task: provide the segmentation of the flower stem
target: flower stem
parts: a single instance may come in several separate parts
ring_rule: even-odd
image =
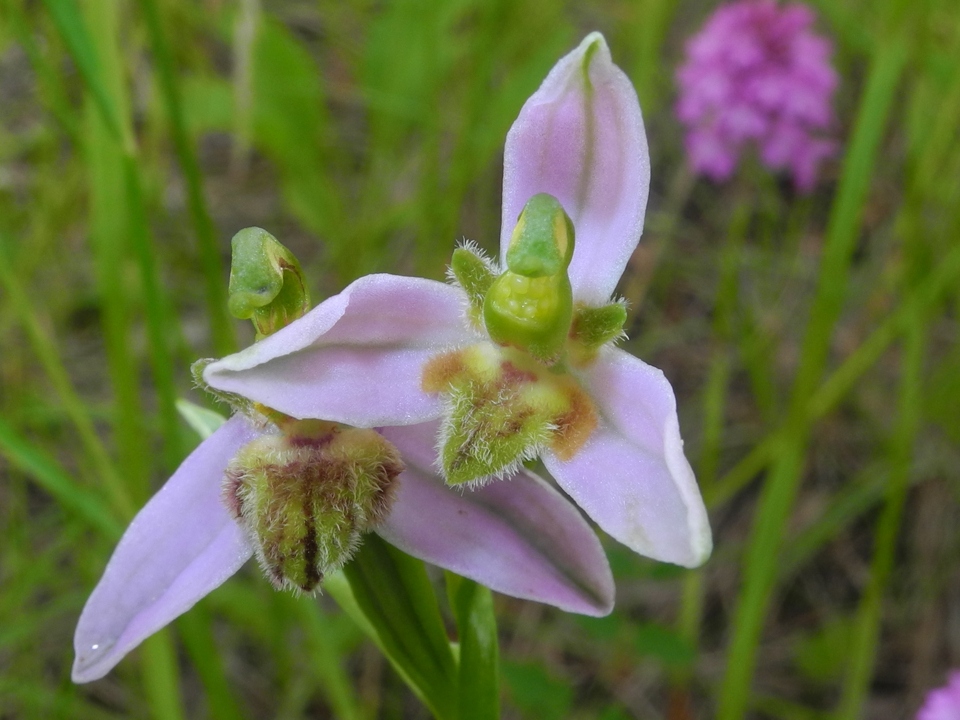
[[[224,281],[225,275],[218,248],[216,231],[206,205],[202,185],[202,177],[197,157],[187,132],[174,65],[162,25],[157,0],[139,0],[144,14],[177,156],[186,182],[188,205],[196,236],[201,265],[203,269],[209,325],[217,355],[225,355],[235,350],[234,324],[227,312],[227,300]]]

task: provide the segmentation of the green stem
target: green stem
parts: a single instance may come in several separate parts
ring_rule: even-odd
[[[898,418],[890,460],[892,472],[886,490],[887,500],[877,524],[874,555],[871,565],[868,584],[859,607],[841,701],[837,717],[842,720],[855,720],[860,717],[875,662],[879,635],[883,596],[894,564],[896,545],[909,483],[913,447],[920,425],[923,363],[926,340],[925,318],[917,317],[916,322],[907,333],[902,367]]]
[[[804,466],[810,424],[807,420],[807,405],[820,380],[826,361],[830,338],[845,295],[850,258],[856,239],[860,215],[869,187],[877,150],[906,59],[906,47],[897,37],[881,44],[872,64],[827,230],[819,282],[802,348],[800,365],[795,380],[784,440],[764,487],[746,555],[743,588],[736,606],[732,637],[718,699],[718,720],[736,720],[744,717],[749,705],[750,685],[756,662],[757,648],[777,576],[777,561],[784,528],[795,498]]]
[[[144,681],[146,693],[150,702],[151,712],[155,720],[184,720],[179,680],[179,672],[172,635],[169,630],[164,629],[147,638],[142,644],[140,652],[144,662]]]
[[[227,310],[226,275],[221,261],[215,229],[204,199],[201,170],[186,127],[173,59],[164,33],[156,0],[140,0],[146,21],[176,151],[186,184],[188,205],[197,239],[201,265],[204,272],[205,290],[210,328],[216,353],[223,356],[235,350],[234,324]]]
[[[338,648],[329,641],[333,634],[333,621],[323,610],[317,602],[307,599],[301,599],[296,602],[299,612],[299,622],[305,631],[310,650],[311,664],[317,680],[322,684],[331,708],[335,717],[342,720],[361,720],[364,716],[348,676],[341,665]]]
[[[177,325],[169,310],[167,301],[162,291],[154,244],[146,217],[140,177],[136,159],[133,155],[126,155],[123,164],[125,186],[128,203],[130,241],[138,264],[145,306],[151,365],[156,386],[167,469],[173,469],[185,455],[186,447],[176,407],[177,393],[173,371],[174,360],[169,341],[169,331]]]
[[[733,355],[730,345],[738,296],[737,283],[743,244],[752,214],[749,204],[738,202],[729,223],[728,240],[722,249],[713,328],[715,347],[703,395],[703,438],[697,475],[702,492],[707,493],[714,487],[721,449],[727,397],[733,362]],[[694,570],[687,573],[684,579],[678,623],[680,634],[694,647],[699,646],[702,619],[704,586],[702,571]],[[688,667],[675,673],[676,691],[686,693],[691,673]]]

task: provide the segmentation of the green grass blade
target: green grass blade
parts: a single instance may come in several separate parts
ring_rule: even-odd
[[[102,81],[103,75],[94,41],[86,30],[85,22],[73,0],[43,0],[54,21],[61,36],[67,45],[71,55],[113,137],[128,151],[131,147],[132,140],[120,121],[116,106],[107,87]]]
[[[258,145],[275,161],[281,174],[284,199],[300,222],[327,245],[330,259],[343,283],[363,273],[361,266],[368,259],[363,248],[351,243],[349,219],[344,210],[343,192],[334,177],[334,171],[340,164],[339,143],[334,139],[331,120],[326,108],[326,91],[314,60],[289,30],[275,20],[264,19],[258,26],[253,51],[253,91],[254,129]]]
[[[379,644],[386,655],[439,720],[457,717],[457,665],[448,642],[436,598],[422,563],[409,557],[389,545],[374,534],[370,534],[353,560],[346,565],[343,572],[349,583],[356,605],[366,618],[367,629],[373,629]]]
[[[703,393],[703,437],[697,471],[698,482],[705,497],[714,489],[721,451],[728,392],[733,367],[732,336],[738,294],[738,275],[741,263],[741,252],[752,214],[747,203],[735,206],[729,225],[728,239],[722,250],[713,323],[715,347]],[[693,570],[684,577],[681,601],[677,622],[679,634],[693,647],[699,646],[704,599],[704,584],[701,570]],[[689,666],[673,672],[674,685],[673,692],[687,700],[691,675]]]
[[[176,73],[156,0],[140,0],[146,22],[175,147],[186,185],[188,205],[196,236],[201,264],[204,274],[208,319],[215,350],[218,355],[225,355],[235,350],[234,322],[227,309],[227,279],[220,256],[216,231],[206,205],[202,184],[202,173],[186,127]]]
[[[162,290],[154,245],[146,216],[137,160],[130,154],[123,159],[124,180],[128,210],[130,241],[139,267],[145,310],[150,352],[151,367],[156,386],[164,447],[163,453],[167,460],[165,469],[172,470],[184,456],[186,448],[176,407],[177,393],[173,371],[174,361],[169,339],[171,330],[177,326],[169,310],[168,303]]]
[[[905,297],[894,312],[885,319],[827,378],[808,401],[806,411],[807,421],[812,422],[832,411],[849,393],[861,377],[875,364],[894,341],[908,330],[915,314],[928,311],[960,282],[960,246],[955,246],[915,286]],[[761,473],[774,458],[784,438],[784,428],[777,428],[756,444],[750,452],[720,478],[714,486],[705,490],[704,496],[708,507],[716,507],[728,501],[751,480]]]
[[[128,260],[126,203],[117,200],[124,197],[124,155],[116,135],[105,126],[104,111],[95,106],[87,106],[84,151],[90,187],[89,231],[95,263],[109,378],[115,396],[112,423],[119,459],[119,465],[129,492],[136,502],[143,502],[148,496],[148,455],[141,450],[143,439],[149,437],[140,397],[139,362],[130,349],[133,345],[132,299],[127,280]],[[94,27],[98,28],[99,51],[104,54],[116,53],[111,3],[97,3],[85,6]],[[123,92],[118,80],[109,87],[119,96]]]
[[[96,494],[79,486],[75,481],[57,462],[16,432],[14,428],[0,417],[0,450],[12,465],[19,468],[31,477],[65,509],[85,519],[94,527],[111,539],[118,539],[122,531],[122,525],[108,507],[104,500]]]
[[[143,660],[144,684],[154,720],[184,720],[179,679],[179,671],[172,634],[168,629],[163,629],[146,639],[140,647],[140,653]]]
[[[241,720],[248,717],[239,704],[226,678],[224,666],[211,627],[211,618],[204,603],[201,603],[177,619],[176,624],[188,654],[202,681],[211,716],[217,720]]]
[[[97,46],[71,0],[48,0],[47,5],[84,78],[104,122],[121,144],[121,176],[122,193],[110,197],[111,206],[115,205],[118,196],[125,199],[127,228],[134,253],[139,265],[143,290],[151,352],[152,367],[157,385],[168,466],[174,466],[173,458],[181,457],[183,449],[175,404],[176,394],[172,372],[173,362],[167,339],[168,328],[174,325],[167,313],[162,293],[146,216],[133,139],[129,131],[129,123],[120,119],[118,107],[122,106],[122,76],[116,49],[109,45],[101,45],[102,58],[98,58]],[[104,7],[97,11],[95,28],[100,35],[109,34],[116,22],[101,23],[111,9]]]
[[[38,75],[38,82],[43,92],[45,104],[76,148],[83,144],[79,119],[71,106],[63,85],[53,66],[36,40],[26,18],[23,9],[18,2],[7,2],[5,7],[12,28],[18,40],[22,45],[32,66]]]
[[[0,232],[0,283],[26,331],[34,350],[51,382],[65,410],[76,428],[82,444],[97,473],[98,479],[106,486],[115,509],[121,517],[133,517],[134,507],[120,476],[99,437],[81,398],[77,394],[60,357],[60,353],[55,340],[44,328],[11,267],[6,247],[10,245],[10,240]]]
[[[922,386],[926,338],[925,317],[916,318],[906,336],[904,360],[902,369],[898,419],[890,458],[891,474],[886,490],[887,500],[877,524],[874,554],[870,569],[869,581],[858,610],[848,667],[837,717],[841,720],[855,720],[860,717],[876,660],[883,596],[894,565],[896,548],[909,482],[914,443],[920,427]]]
[[[330,618],[315,600],[303,598],[296,601],[298,612],[297,622],[306,634],[312,668],[318,681],[322,684],[335,717],[344,720],[363,720],[364,715],[360,708],[360,704],[352,687],[350,678],[344,670],[338,652],[338,648],[331,640],[334,622],[340,618]]]
[[[496,619],[491,591],[473,581],[448,572],[446,576],[448,594],[457,624],[459,639],[459,720],[497,720],[500,716],[499,687],[499,650]]]
[[[834,324],[839,314],[844,297],[847,273],[864,200],[869,188],[878,145],[882,136],[906,59],[906,46],[896,38],[879,46],[873,61],[844,166],[838,193],[831,212],[817,290],[804,339],[800,364],[794,384],[788,429],[778,457],[765,484],[745,558],[744,585],[737,602],[733,626],[733,635],[727,655],[726,668],[718,698],[718,720],[740,720],[749,708],[750,686],[755,667],[757,647],[776,579],[777,561],[783,530],[796,494],[805,463],[805,448],[810,429],[806,420],[806,406],[820,381]]]
[[[132,299],[123,279],[129,251],[127,239],[130,234],[135,248],[140,249],[141,273],[147,299],[148,327],[154,364],[164,348],[157,345],[157,313],[155,277],[145,272],[142,247],[146,225],[136,173],[133,139],[127,116],[118,109],[126,107],[123,65],[118,44],[120,29],[117,3],[106,1],[83,6],[91,33],[81,17],[71,17],[69,25],[58,21],[58,28],[82,72],[99,115],[90,118],[88,148],[92,177],[92,233],[97,239],[98,268],[105,293],[102,298],[108,328],[107,347],[111,373],[119,404],[115,430],[128,482],[138,499],[145,499],[148,491],[147,453],[142,451],[145,436],[140,400],[137,362],[131,357],[128,307]],[[158,719],[177,720],[181,719],[179,674],[170,636],[164,631],[146,642],[142,653],[144,682],[152,713]],[[159,378],[161,415],[169,434],[171,416],[179,434],[172,383],[164,383],[164,372],[173,372],[169,356]],[[56,12],[69,13],[74,6],[67,0],[51,0],[50,8]]]

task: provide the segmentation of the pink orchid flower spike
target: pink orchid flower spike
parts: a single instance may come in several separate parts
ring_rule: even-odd
[[[548,603],[569,611],[600,617],[613,609],[614,587],[609,567],[597,536],[564,497],[532,473],[524,472],[514,478],[512,492],[492,486],[475,493],[461,493],[445,486],[430,468],[432,460],[421,452],[436,432],[436,423],[392,429],[388,437],[404,457],[406,469],[395,479],[389,513],[373,530],[407,553],[470,578],[504,594]],[[175,619],[233,575],[254,553],[253,539],[224,502],[224,478],[233,460],[252,444],[277,434],[277,428],[237,414],[201,443],[130,524],[82,612],[75,635],[74,682],[97,681],[146,638]]]
[[[949,673],[948,681],[945,686],[936,688],[930,691],[926,697],[923,704],[917,713],[915,720],[955,720],[960,717],[960,671],[955,670]]]
[[[675,114],[687,130],[685,146],[693,170],[714,180],[725,181],[734,174],[743,151],[755,145],[760,162],[771,170],[788,171],[800,192],[810,192],[815,186],[820,165],[838,152],[838,143],[830,136],[834,120],[832,101],[839,79],[831,63],[832,42],[814,31],[815,15],[809,6],[799,3],[779,3],[772,0],[739,0],[721,5],[713,12],[701,30],[686,43],[686,60],[677,73],[679,96]]]
[[[625,74],[613,64],[604,37],[594,32],[554,67],[537,92],[524,105],[506,140],[500,266],[468,246],[456,250],[451,268],[456,285],[388,275],[365,276],[293,324],[247,350],[207,366],[203,379],[213,388],[242,395],[296,417],[322,417],[362,427],[407,425],[440,418],[438,464],[448,484],[488,488],[490,479],[512,475],[527,460],[538,456],[563,490],[606,532],[641,555],[689,567],[703,563],[713,549],[708,519],[694,476],[684,455],[674,394],[663,373],[615,346],[627,317],[623,305],[611,296],[642,231],[650,174],[646,137],[637,96]],[[516,475],[501,492],[515,491]]]

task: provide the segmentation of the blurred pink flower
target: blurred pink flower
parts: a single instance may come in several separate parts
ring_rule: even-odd
[[[949,681],[946,686],[934,689],[927,696],[923,705],[916,715],[916,720],[960,720],[960,671],[953,671],[949,677]]]
[[[733,173],[745,144],[756,141],[762,162],[773,170],[789,170],[798,189],[808,191],[814,186],[820,161],[834,154],[837,143],[818,134],[827,130],[833,119],[831,100],[839,79],[830,62],[832,43],[810,30],[815,14],[802,4],[779,5],[773,0],[743,0],[718,7],[701,31],[687,42],[687,60],[676,74],[681,94],[675,110],[679,119],[687,127],[686,146],[693,169],[717,181],[728,179]]]

